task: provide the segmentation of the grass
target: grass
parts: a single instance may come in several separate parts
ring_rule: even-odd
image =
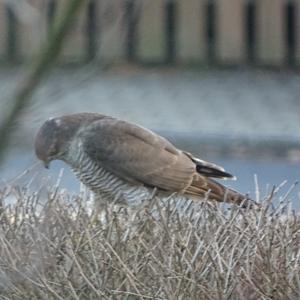
[[[221,205],[205,201],[197,204],[185,203],[179,210],[171,199],[164,204],[153,198],[145,206],[137,208],[124,208],[108,205],[99,211],[93,209],[88,194],[71,195],[54,187],[45,198],[40,194],[31,192],[28,188],[6,186],[0,193],[0,299],[180,299],[300,299],[300,217],[294,213],[289,204],[288,197],[283,197],[278,205],[274,207],[273,201],[277,196],[274,191],[262,201],[262,209],[242,209],[234,205],[229,209]],[[14,204],[7,204],[10,197],[15,199]]]

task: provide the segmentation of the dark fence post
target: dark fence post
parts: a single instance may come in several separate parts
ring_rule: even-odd
[[[285,31],[285,40],[287,52],[286,55],[287,59],[287,63],[290,65],[294,65],[295,63],[296,42],[296,38],[297,34],[296,29],[297,31],[296,24],[296,11],[297,7],[296,7],[294,2],[288,2],[285,6],[285,26],[286,24]]]
[[[215,45],[216,47],[216,12],[215,3],[213,0],[209,0],[207,4],[206,5],[206,32],[207,52],[207,58],[210,63],[215,62],[216,56]]]
[[[166,34],[166,63],[174,63],[176,56],[176,22],[177,6],[177,2],[174,1],[176,0],[170,0],[166,2],[165,13]]]
[[[6,35],[7,33],[6,40],[6,56],[8,61],[10,62],[14,62],[17,60],[18,56],[18,45],[19,47],[18,38],[18,22],[14,11],[12,6],[8,4],[6,6],[6,14],[7,30]]]
[[[137,33],[138,11],[137,5],[134,0],[126,0],[125,3],[125,12],[126,34],[126,40],[125,45],[126,49],[125,54],[126,52],[126,57],[129,62],[133,62],[136,61],[136,55]]]
[[[246,43],[247,59],[249,63],[253,63],[255,61],[256,57],[256,4],[254,1],[250,1],[246,4],[245,11],[245,35]]]
[[[87,54],[86,52],[87,61],[92,61],[90,60],[96,59],[95,58],[97,54],[97,42],[98,26],[97,19],[98,5],[98,1],[96,0],[90,0],[88,4],[87,10],[86,39],[86,44]]]
[[[54,20],[57,8],[57,4],[56,0],[49,0],[47,7],[47,20],[48,34],[50,33],[53,27]]]

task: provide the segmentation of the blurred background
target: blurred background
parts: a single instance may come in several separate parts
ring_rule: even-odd
[[[34,154],[34,136],[43,122],[50,117],[85,111],[107,114],[140,124],[162,134],[179,147],[219,164],[239,178],[227,184],[245,193],[249,192],[255,198],[254,174],[256,174],[262,197],[274,186],[287,181],[283,188],[282,197],[300,177],[300,0],[96,0],[82,0],[80,11],[71,21],[72,25],[63,43],[58,59],[50,64],[52,68],[47,77],[36,88],[32,88],[32,100],[12,126],[10,143],[0,170],[1,183],[22,183],[34,176],[17,176],[36,162]],[[12,110],[16,92],[28,77],[28,72],[39,56],[47,54],[44,47],[57,23],[65,18],[64,9],[73,0],[0,0],[0,121]],[[79,185],[67,167],[61,185],[75,192],[79,190]],[[49,175],[55,180],[63,163],[54,163],[51,171],[35,170],[38,179]],[[290,195],[295,207],[300,210],[300,189],[296,186]]]

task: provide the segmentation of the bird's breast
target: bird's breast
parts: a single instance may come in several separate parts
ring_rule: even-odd
[[[65,160],[71,167],[77,178],[102,199],[102,200],[131,205],[136,205],[152,197],[153,193],[153,189],[142,185],[138,185],[130,183],[110,172],[98,163],[93,160],[82,148],[80,144],[68,154]]]

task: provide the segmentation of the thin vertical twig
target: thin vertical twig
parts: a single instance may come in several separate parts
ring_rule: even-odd
[[[49,71],[51,66],[59,54],[67,34],[72,24],[74,18],[82,6],[87,0],[69,0],[66,6],[65,11],[60,19],[59,19],[45,44],[42,48],[39,55],[29,68],[26,76],[20,85],[12,101],[13,103],[11,109],[4,118],[0,128],[0,166],[3,159],[4,153],[8,146],[10,137],[13,130],[13,127],[31,101],[33,93]]]

